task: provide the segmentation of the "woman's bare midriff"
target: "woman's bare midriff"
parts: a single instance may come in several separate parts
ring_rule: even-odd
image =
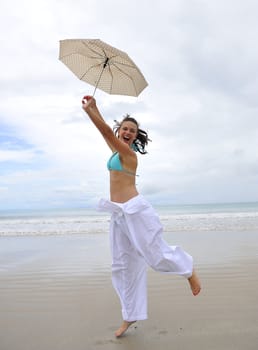
[[[120,203],[124,203],[131,199],[132,198],[138,195],[138,192],[136,188],[135,181],[135,176],[120,171],[116,171],[112,170],[111,172],[110,170],[110,200],[114,202]]]

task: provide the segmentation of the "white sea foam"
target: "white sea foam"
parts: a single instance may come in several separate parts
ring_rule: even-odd
[[[7,212],[0,214],[0,236],[17,236],[30,235],[34,236],[45,235],[95,234],[108,232],[109,222],[109,214],[102,214],[89,210],[70,210],[50,212],[19,212]],[[223,205],[189,206],[157,208],[162,223],[164,227],[164,232],[189,231],[258,231],[258,205],[256,203],[252,205]]]
[[[187,214],[164,216],[161,215],[160,218],[164,225],[164,232],[177,231],[192,231],[199,230],[203,231],[207,230],[214,231],[226,231],[230,230],[241,231],[249,230],[253,231],[258,230],[258,212],[251,213],[223,213],[195,214],[187,215]]]

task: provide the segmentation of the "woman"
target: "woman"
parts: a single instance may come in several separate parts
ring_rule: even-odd
[[[147,302],[146,269],[148,265],[158,272],[182,275],[188,279],[193,295],[197,295],[201,288],[198,278],[193,268],[192,257],[177,246],[170,246],[162,239],[162,227],[158,217],[151,205],[137,192],[135,181],[137,162],[136,150],[144,154],[148,139],[147,133],[140,129],[136,120],[128,116],[117,126],[115,132],[106,124],[97,107],[95,99],[90,96],[85,96],[82,101],[82,107],[104,138],[113,153],[108,162],[108,168],[110,172],[110,200],[101,200],[99,204],[100,209],[111,212],[110,236],[112,257],[112,279],[113,285],[120,299],[122,310],[123,322],[121,326],[115,333],[116,337],[120,337],[134,323],[138,320],[143,320],[147,318]]]

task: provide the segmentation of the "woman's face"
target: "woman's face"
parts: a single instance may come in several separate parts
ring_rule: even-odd
[[[137,137],[138,129],[136,124],[130,121],[124,121],[121,125],[119,129],[118,136],[119,139],[124,142],[131,146],[133,142],[136,138]]]

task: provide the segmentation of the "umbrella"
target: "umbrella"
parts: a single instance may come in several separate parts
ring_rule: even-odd
[[[67,39],[60,41],[60,46],[59,59],[80,79],[94,86],[95,86],[94,95],[97,87],[110,94],[134,96],[138,96],[141,92],[148,84],[139,69],[126,53],[117,49],[98,39]]]

